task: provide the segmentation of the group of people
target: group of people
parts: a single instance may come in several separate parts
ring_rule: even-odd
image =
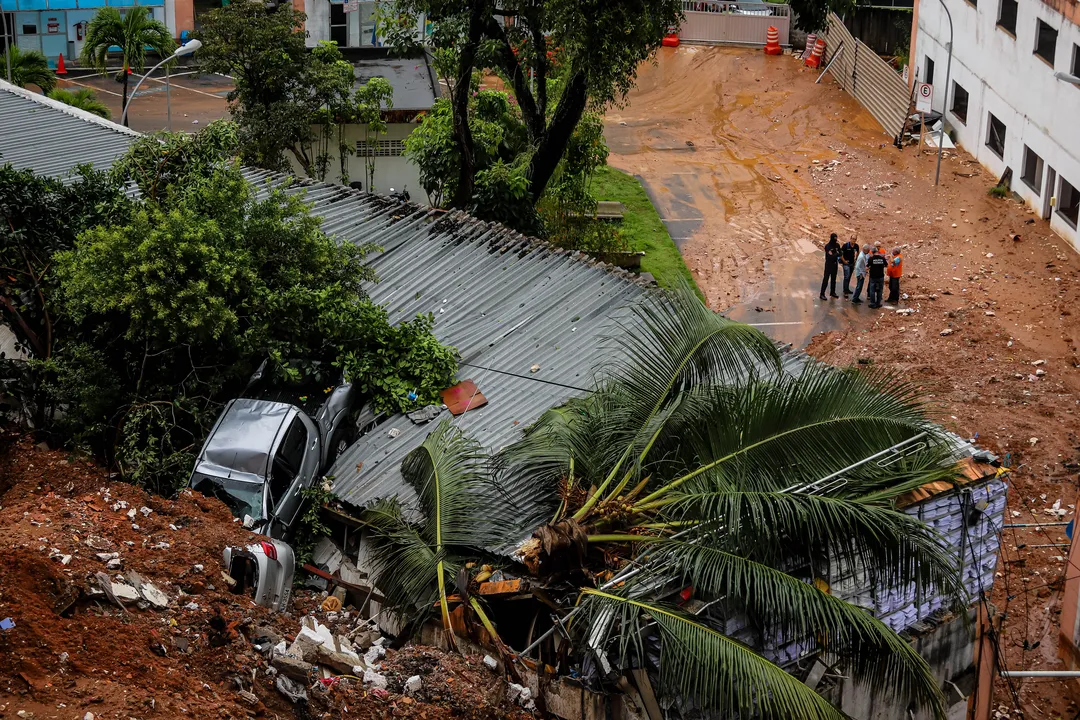
[[[903,270],[903,256],[900,248],[894,248],[889,257],[882,245],[859,244],[853,238],[839,245],[837,234],[833,233],[825,247],[825,267],[820,296],[820,300],[826,300],[826,290],[830,290],[831,298],[839,298],[836,290],[838,269],[843,267],[843,294],[845,298],[851,296],[851,303],[862,303],[860,296],[865,284],[870,308],[881,308],[885,277],[889,278],[889,295],[885,302],[898,303],[900,299],[900,281]],[[856,279],[854,294],[850,288],[851,277]]]

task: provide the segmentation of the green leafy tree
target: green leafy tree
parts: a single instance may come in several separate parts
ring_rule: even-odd
[[[95,93],[86,87],[72,90],[57,88],[46,93],[50,98],[56,100],[106,119],[111,119],[111,113],[107,105],[98,99]]]
[[[364,85],[357,89],[354,98],[355,108],[353,118],[354,122],[364,125],[365,129],[366,151],[364,157],[367,187],[369,191],[374,191],[374,176],[376,165],[374,150],[379,135],[386,134],[387,128],[384,111],[393,108],[393,87],[384,78],[372,78]],[[342,149],[341,154],[343,169],[345,154]],[[347,181],[343,170],[342,175],[343,182]]]
[[[140,139],[108,176],[86,172],[70,191],[62,183],[3,168],[0,173],[6,231],[0,231],[2,259],[8,270],[0,286],[0,314],[32,357],[21,369],[0,362],[4,386],[18,386],[38,429],[58,440],[84,445],[114,465],[127,479],[167,493],[186,480],[193,456],[224,402],[242,392],[252,371],[269,356],[274,373],[298,380],[309,366],[339,367],[366,394],[376,411],[409,409],[438,400],[438,392],[451,384],[457,367],[453,350],[439,344],[431,334],[432,318],[424,315],[391,327],[386,312],[368,298],[363,286],[377,279],[364,259],[376,246],[338,243],[324,233],[301,196],[285,184],[256,188],[244,181],[235,153],[239,143],[235,126],[222,121],[193,136],[161,134]],[[123,188],[138,186],[141,198],[128,200]]]
[[[942,693],[925,660],[907,642],[866,610],[820,589],[838,567],[854,568],[857,582],[875,592],[936,592],[960,601],[963,595],[956,563],[933,530],[896,507],[897,497],[928,482],[952,479],[957,475],[948,442],[927,420],[912,388],[891,378],[812,364],[794,374],[783,368],[772,342],[759,331],[714,315],[686,288],[639,308],[593,393],[547,412],[518,442],[488,459],[458,435],[439,429],[402,466],[403,476],[418,495],[417,515],[405,516],[387,500],[374,508],[369,519],[378,539],[376,557],[392,608],[407,619],[448,614],[452,602],[443,587],[452,581],[464,603],[476,579],[464,567],[490,550],[514,546],[527,571],[543,580],[550,597],[564,599],[559,626],[568,632],[571,664],[602,655],[613,667],[651,667],[663,693],[733,717],[843,718],[841,712],[766,657],[726,633],[727,621],[741,619],[758,633],[761,648],[795,642],[824,653],[845,673],[870,682],[901,705],[913,701],[944,719]],[[925,448],[884,466],[860,461],[924,432]],[[702,612],[691,613],[671,601],[683,588],[691,588]],[[660,646],[659,668],[651,664],[650,649]],[[432,477],[452,479],[433,488]],[[469,510],[479,500],[483,513]]]
[[[241,154],[246,163],[273,170],[289,171],[289,153],[310,177],[325,177],[329,161],[330,126],[340,124],[356,114],[354,91],[355,77],[352,65],[343,60],[334,43],[321,43],[311,51],[306,48],[303,27],[306,16],[287,3],[270,10],[262,3],[236,2],[203,15],[197,36],[203,43],[199,60],[205,71],[227,74],[235,79],[235,88],[229,95],[231,115],[239,127]],[[311,127],[321,123],[328,131],[317,135]]]
[[[853,0],[792,0],[788,3],[791,8],[795,25],[799,29],[806,32],[818,32],[827,28],[829,13],[835,13],[841,16],[855,11],[857,3]]]
[[[89,23],[80,57],[82,63],[106,74],[110,47],[120,47],[121,61],[120,78],[123,84],[121,108],[127,107],[129,87],[129,70],[142,73],[146,66],[146,54],[148,49],[162,58],[169,56],[176,50],[176,43],[168,29],[164,24],[154,19],[149,8],[139,7],[128,8],[123,16],[115,7],[104,7],[99,9]]]
[[[28,85],[35,85],[40,88],[42,92],[47,94],[56,86],[57,80],[55,74],[48,65],[47,59],[40,51],[32,50],[23,50],[11,44],[5,52],[0,68],[6,70],[8,62],[11,67],[13,84],[24,88]]]
[[[381,29],[390,44],[406,49],[417,43],[415,18],[423,14],[435,24],[430,40],[438,50],[439,65],[450,87],[454,137],[460,160],[451,205],[464,209],[470,205],[478,175],[482,170],[468,116],[474,71],[494,70],[504,78],[514,97],[533,152],[523,173],[532,202],[538,202],[555,172],[578,123],[590,104],[598,110],[625,97],[632,85],[639,65],[658,48],[666,27],[678,24],[682,9],[679,0],[640,0],[616,5],[598,0],[582,2],[559,0],[508,3],[420,0],[396,0],[383,10]],[[559,63],[551,61],[557,47]]]

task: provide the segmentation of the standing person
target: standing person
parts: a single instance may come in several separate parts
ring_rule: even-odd
[[[860,250],[859,246],[854,236],[844,243],[841,247],[840,263],[843,270],[843,293],[845,297],[851,295],[850,283],[854,270],[854,265]]]
[[[855,261],[853,273],[856,279],[856,285],[851,302],[857,304],[862,302],[860,297],[866,277],[867,263],[871,250],[869,243],[862,246],[862,247]]]
[[[892,251],[892,257],[889,263],[887,272],[889,279],[889,295],[886,301],[891,304],[897,304],[900,300],[900,280],[902,276],[903,266],[903,256],[900,248],[894,248]]]
[[[838,266],[838,262],[840,255],[840,247],[836,233],[831,233],[829,241],[824,248],[825,258],[824,276],[821,287],[820,297],[821,301],[826,299],[826,289],[831,284],[830,293],[832,298],[839,297],[836,292],[836,285]]]
[[[882,303],[882,295],[884,283],[885,272],[889,263],[881,247],[876,247],[873,253],[867,260],[868,286],[868,293],[869,307],[875,309],[880,308]]]

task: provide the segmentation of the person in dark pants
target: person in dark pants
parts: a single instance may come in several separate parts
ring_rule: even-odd
[[[869,307],[874,309],[881,308],[885,273],[889,263],[882,248],[877,247],[867,261],[868,283],[868,293]]]
[[[838,263],[840,255],[840,246],[837,239],[837,235],[833,233],[824,249],[825,259],[824,275],[821,287],[820,297],[821,301],[826,299],[826,290],[831,284],[830,293],[832,298],[837,298],[836,286],[838,267]]]
[[[891,304],[898,304],[901,298],[900,287],[900,280],[902,276],[903,268],[903,256],[900,248],[894,248],[892,251],[892,257],[889,263],[887,274],[889,278],[889,295],[886,301]]]
[[[851,294],[850,282],[854,271],[855,262],[859,253],[859,248],[858,244],[854,238],[850,239],[841,246],[840,257],[840,263],[842,267],[843,275],[843,293],[846,298]]]
[[[858,304],[862,302],[861,295],[866,279],[866,274],[867,264],[871,251],[871,246],[868,244],[863,246],[856,259],[854,271],[856,282],[854,293],[850,302]]]

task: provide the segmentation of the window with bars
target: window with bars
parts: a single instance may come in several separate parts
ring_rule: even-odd
[[[398,157],[403,155],[405,148],[402,140],[378,140],[370,144],[364,140],[357,141],[357,154],[362,157]]]

